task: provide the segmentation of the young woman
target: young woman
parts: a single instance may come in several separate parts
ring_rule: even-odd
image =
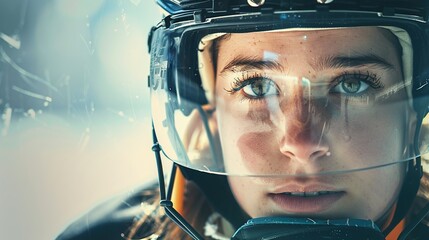
[[[422,168],[427,147],[425,123],[428,106],[428,22],[429,6],[420,1],[398,1],[388,4],[384,1],[373,1],[367,5],[359,5],[359,1],[215,1],[178,1],[158,0],[159,4],[168,14],[159,25],[153,28],[150,38],[152,107],[154,131],[154,146],[159,168],[160,193],[145,189],[139,215],[129,229],[124,229],[122,236],[127,239],[185,239],[354,239],[425,239],[429,238],[427,194],[427,181]],[[161,155],[173,161],[172,176],[166,193]]]

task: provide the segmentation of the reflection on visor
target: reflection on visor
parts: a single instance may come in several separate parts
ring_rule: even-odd
[[[409,39],[404,30],[382,27],[357,27],[330,29],[302,29],[266,32],[214,34],[204,39],[204,46],[200,45],[199,71],[209,104],[203,106],[189,102],[195,108],[190,115],[185,115],[170,102],[178,93],[166,91],[153,91],[152,95],[160,106],[153,106],[156,128],[166,130],[157,133],[164,152],[170,159],[184,166],[202,171],[232,175],[271,176],[292,176],[334,174],[375,168],[413,160],[417,156],[410,147],[413,143],[415,115],[411,102],[412,51]],[[188,98],[184,97],[179,101],[186,102]],[[421,149],[422,154],[428,150]]]

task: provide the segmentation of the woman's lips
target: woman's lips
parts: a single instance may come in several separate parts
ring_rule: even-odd
[[[284,211],[290,213],[318,213],[326,210],[330,208],[334,203],[338,201],[345,196],[346,192],[341,190],[337,190],[332,187],[328,186],[317,186],[316,185],[303,187],[304,186],[289,186],[273,192],[268,194],[269,198],[280,208]]]

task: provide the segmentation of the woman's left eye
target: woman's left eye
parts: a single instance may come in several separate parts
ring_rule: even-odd
[[[358,94],[368,89],[369,85],[364,81],[357,79],[345,79],[335,86],[331,91],[336,93],[349,94]]]
[[[277,90],[275,84],[270,80],[263,78],[261,79],[257,79],[249,82],[249,83],[242,87],[242,90],[248,97],[253,98],[260,98],[269,96],[273,95],[277,95]]]

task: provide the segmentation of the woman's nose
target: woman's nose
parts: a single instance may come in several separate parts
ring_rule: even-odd
[[[288,106],[283,113],[284,115],[284,127],[280,139],[280,151],[289,158],[302,161],[309,161],[318,159],[330,155],[329,148],[326,137],[326,134],[328,130],[329,122],[325,107],[317,101],[307,101],[301,99]]]
[[[281,153],[285,155],[289,158],[293,160],[304,162],[309,161],[313,161],[330,155],[329,146],[323,141],[325,140],[319,139],[322,141],[317,141],[316,139],[304,138],[300,137],[296,139],[286,138],[282,140],[280,149]],[[320,138],[324,138],[321,135]]]

